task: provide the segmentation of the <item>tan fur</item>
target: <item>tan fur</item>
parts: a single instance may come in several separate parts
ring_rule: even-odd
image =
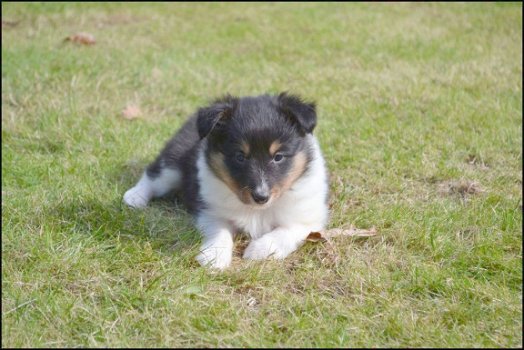
[[[275,185],[271,192],[273,197],[276,199],[290,188],[293,184],[304,172],[306,168],[307,160],[305,153],[300,152],[293,157],[293,164],[291,169],[286,177],[281,184]]]
[[[249,155],[250,149],[250,147],[248,143],[244,141],[245,142],[242,142],[241,146],[242,152],[243,150],[245,156]]]
[[[250,198],[251,198],[249,190],[245,188],[241,188],[234,180],[230,175],[224,162],[224,155],[218,152],[210,154],[209,164],[211,169],[215,175],[225,183],[237,196],[242,202],[246,204],[250,204],[251,202]]]
[[[269,152],[271,156],[274,156],[276,152],[280,149],[281,145],[281,143],[277,141],[275,141],[270,145]]]

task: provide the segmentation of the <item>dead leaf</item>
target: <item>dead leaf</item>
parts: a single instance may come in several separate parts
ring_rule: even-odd
[[[328,229],[315,232],[311,232],[306,239],[307,241],[316,242],[322,241],[326,241],[333,237],[340,236],[365,237],[371,237],[377,234],[375,226],[369,229],[357,229],[352,226],[348,229],[336,228],[332,229]]]
[[[2,28],[8,28],[17,26],[21,21],[22,20],[14,21],[2,20]]]
[[[81,32],[70,36],[64,39],[64,41],[69,41],[80,44],[87,45],[92,45],[96,43],[96,41],[93,35],[88,33]]]
[[[308,241],[315,242],[322,241],[326,241],[326,238],[323,237],[321,233],[322,232],[311,232],[306,239]]]
[[[439,192],[446,194],[457,194],[463,197],[467,195],[475,195],[484,191],[481,187],[478,182],[465,180],[461,180],[457,181],[453,181],[445,182],[439,185]]]
[[[124,118],[130,120],[138,118],[142,115],[142,113],[139,107],[136,105],[130,104],[132,105],[128,105],[122,112],[123,119]]]

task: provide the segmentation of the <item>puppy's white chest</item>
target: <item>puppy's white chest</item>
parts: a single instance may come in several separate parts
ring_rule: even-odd
[[[275,228],[275,221],[274,216],[271,210],[262,211],[256,210],[250,210],[243,213],[239,215],[234,215],[232,220],[235,227],[239,229],[248,234],[251,238],[255,239],[260,237],[264,234],[268,232]]]

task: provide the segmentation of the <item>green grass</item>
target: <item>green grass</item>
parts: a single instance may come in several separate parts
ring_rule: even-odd
[[[522,4],[329,4],[325,3],[189,4],[26,4],[2,2],[2,20],[19,24],[2,24],[2,347],[215,347],[291,346],[296,347],[522,347]],[[319,125],[316,133],[323,148],[331,175],[331,227],[376,227],[380,235],[367,239],[336,239],[333,245],[309,243],[284,261],[248,262],[235,257],[232,268],[222,273],[210,273],[194,261],[201,240],[185,210],[163,199],[142,212],[124,208],[120,199],[167,139],[196,108],[222,93],[250,95],[284,90],[297,93],[318,103]],[[80,30],[94,34],[97,44],[87,47],[61,41]],[[128,103],[138,103],[144,114],[141,119],[127,121],[119,114]],[[482,192],[459,194],[448,189],[457,181],[476,183]]]

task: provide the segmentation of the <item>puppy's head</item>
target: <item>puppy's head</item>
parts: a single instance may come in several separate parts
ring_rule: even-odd
[[[312,133],[317,119],[314,103],[304,103],[299,97],[283,93],[277,96],[266,95],[240,98],[229,96],[216,100],[213,104],[198,111],[198,131],[201,138],[207,138],[206,160],[213,173],[225,183],[237,196],[242,202],[256,208],[266,208],[288,189],[306,170],[312,155],[305,135]]]

